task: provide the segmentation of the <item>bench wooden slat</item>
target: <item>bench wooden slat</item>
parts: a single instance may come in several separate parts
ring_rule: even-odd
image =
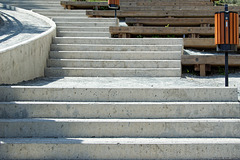
[[[184,38],[184,47],[187,48],[216,48],[215,41],[215,39],[213,38]]]
[[[158,25],[164,25],[164,26],[169,24],[170,26],[172,25],[176,26],[181,26],[196,25],[200,26],[200,24],[208,24],[213,25],[215,21],[214,22],[214,18],[126,18],[125,21],[128,25],[138,24],[149,25],[153,25],[151,26]]]
[[[147,11],[149,12],[143,11],[123,11],[119,10],[121,11],[117,11],[117,16],[120,17],[170,17],[168,16],[175,17],[185,17],[183,18],[192,17],[202,17],[200,18],[207,17],[214,17],[216,11],[212,10],[194,11],[179,10],[169,11]],[[88,11],[85,13],[89,16],[106,17],[114,17],[114,11],[108,10],[101,10],[97,11]]]
[[[166,2],[153,2],[149,1],[145,2],[141,2],[137,1],[138,2],[124,2],[120,3],[120,6],[130,6],[134,7],[147,6],[172,6],[170,5],[175,6],[173,5],[180,6],[213,6],[213,3],[211,2],[177,2],[179,1],[175,2],[170,1]]]
[[[195,33],[193,34],[206,35],[213,35],[215,31],[214,28],[215,27],[145,27],[139,26],[141,27],[136,26],[122,27],[115,27],[113,26],[109,28],[109,30],[111,34],[128,33],[132,35],[165,35],[172,34],[177,35],[190,34]]]
[[[212,49],[216,48],[215,41],[215,39],[213,38],[186,38],[182,39],[184,40],[184,47],[187,48],[212,48]],[[238,46],[238,49],[240,49],[240,43]]]
[[[182,58],[182,65],[189,65],[202,64],[219,65],[225,65],[225,55],[182,55],[181,60]],[[240,55],[235,55],[237,54],[231,55],[230,53],[229,58],[229,66],[240,66]]]
[[[168,1],[175,2],[193,2],[194,0],[151,0],[153,2],[170,2]],[[121,0],[120,3],[121,3],[125,2],[123,3],[128,2],[137,2],[135,1],[140,2],[149,2],[150,0]],[[197,2],[210,2],[210,0],[196,0],[194,1]]]
[[[224,9],[224,7],[220,6],[195,6],[197,5],[193,6],[179,6],[176,5],[172,6],[145,6],[139,7],[125,6],[121,6],[121,10],[124,11],[130,10],[143,11],[154,11],[161,10],[165,11],[174,10],[200,10],[198,11],[206,10],[223,11]],[[240,9],[240,7],[238,6],[229,6],[229,10],[234,11],[239,11]]]

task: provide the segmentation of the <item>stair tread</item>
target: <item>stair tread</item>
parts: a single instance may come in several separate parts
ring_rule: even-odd
[[[42,101],[12,101],[8,102],[0,102],[0,105],[8,105],[12,104],[17,105],[22,105],[32,104],[41,105],[45,104],[50,105],[67,105],[67,104],[71,105],[88,104],[92,105],[94,104],[98,105],[97,104],[105,105],[103,104],[110,105],[108,104],[117,105],[129,104],[132,105],[187,105],[185,104],[194,105],[218,105],[232,104],[239,105],[239,109],[240,107],[240,102],[66,102],[60,102]]]
[[[240,144],[240,138],[3,138],[5,139],[0,138],[0,144],[46,144],[44,143],[52,144],[116,144],[114,145],[120,144],[124,145],[125,144],[157,144],[161,145],[168,144],[176,145],[181,144]]]
[[[240,121],[240,119],[238,118],[233,118],[235,119],[229,118],[205,118],[197,119],[199,118],[193,119],[194,118],[189,119],[185,118],[185,119],[160,119],[83,119],[73,118],[75,119],[67,118],[28,118],[24,119],[0,119],[0,123],[43,123],[41,122],[47,123],[45,122],[54,123],[239,123]]]

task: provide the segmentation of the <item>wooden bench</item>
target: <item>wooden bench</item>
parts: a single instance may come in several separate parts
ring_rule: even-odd
[[[125,6],[121,6],[121,10],[124,11],[152,11],[163,10],[167,11],[176,10],[201,10],[199,11],[206,10],[210,10],[219,11],[224,10],[224,7],[222,6],[195,6],[197,5],[193,6],[179,6],[175,5],[173,6],[145,6],[139,7]],[[239,11],[240,7],[238,6],[229,6],[229,10],[238,11]]]
[[[194,70],[196,71],[200,71],[200,76],[206,76],[206,71],[211,71],[211,66],[224,66],[225,64],[225,55],[219,55],[213,54],[215,55],[182,55],[181,60],[183,66],[195,65],[194,66]],[[230,53],[229,58],[229,66],[240,66],[240,55],[231,55]]]
[[[65,9],[99,9],[99,7],[107,7],[108,5],[108,3],[106,2],[95,2],[79,1],[61,1],[60,3],[64,8]]]
[[[122,10],[122,8],[117,12],[117,16],[120,17],[135,17],[135,18],[139,17],[158,18],[174,17],[179,18],[197,18],[195,17],[202,18],[214,18],[215,12],[222,11],[224,10],[224,6],[212,6],[208,7],[208,6],[198,9],[197,8],[199,7],[192,7],[194,8],[188,7],[181,9],[179,9],[177,8],[173,10],[171,5],[168,11],[167,8],[163,9],[159,8],[159,10]],[[99,10],[97,11],[87,11],[86,14],[91,17],[114,17],[114,11],[108,10]],[[239,12],[240,10],[240,6],[237,6],[233,7],[229,7],[229,10]],[[159,6],[154,6],[157,7]]]

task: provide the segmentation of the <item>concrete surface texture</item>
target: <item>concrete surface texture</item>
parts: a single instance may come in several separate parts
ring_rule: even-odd
[[[52,40],[52,37],[55,37],[56,31],[56,27],[54,23],[49,19],[45,17],[29,11],[14,7],[3,4],[1,4],[1,12],[5,20],[5,24],[0,30],[0,59],[1,57],[0,66],[1,70],[0,83],[3,84],[11,84],[20,82],[26,80],[35,79],[33,78],[44,76],[44,69],[46,65],[46,60],[48,56],[50,48],[50,44]]]
[[[62,9],[62,7],[58,4],[60,4],[60,0],[20,0],[22,1],[16,0],[0,0],[0,3],[2,3],[13,6],[22,8],[30,10],[35,9]]]
[[[40,19],[35,16],[28,13],[26,13],[18,11],[13,7],[9,8],[3,5],[0,5],[0,11],[3,18],[5,22],[5,26],[0,29],[0,50],[17,44],[30,39],[46,31],[51,28],[50,24],[45,21],[42,19]]]
[[[0,14],[0,26],[1,28],[4,24],[4,22],[2,18],[2,14]]]
[[[108,26],[117,24],[115,19],[90,19],[85,16],[85,11],[71,10],[63,10],[59,4],[59,0],[0,0],[19,6],[32,9],[41,14],[53,18],[57,25],[57,35],[53,40],[46,70],[46,77],[11,85],[0,85],[0,159],[127,159],[240,159],[240,129],[240,104],[238,99],[240,87],[240,78],[239,74],[230,75],[230,88],[224,88],[224,77],[220,76],[205,78],[190,76],[181,76],[181,69],[182,39],[113,39],[108,37]],[[178,70],[174,77],[166,77],[166,72],[161,69],[174,68]],[[156,73],[160,71],[164,73],[165,77],[156,77]],[[154,73],[147,76],[148,71]],[[103,73],[110,77],[102,77]],[[127,75],[132,75],[132,77],[123,77]]]

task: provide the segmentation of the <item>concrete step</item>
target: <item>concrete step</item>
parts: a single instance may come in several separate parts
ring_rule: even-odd
[[[117,24],[114,22],[57,22],[56,25],[58,26],[62,26],[77,27],[105,27],[114,26]]]
[[[43,2],[50,3],[48,2],[56,3],[60,3],[60,0],[20,0],[22,1],[16,0],[12,0],[9,2],[13,3],[18,3],[22,2],[25,3],[29,2],[33,3],[38,2]],[[1,2],[8,2],[10,1],[8,0],[1,0]]]
[[[51,9],[62,9],[62,7],[60,6],[49,6],[41,5],[43,6],[35,5],[11,5],[13,6],[21,8],[28,10],[37,9],[46,9],[44,10]]]
[[[80,13],[78,14],[82,13],[86,14],[86,10],[70,10],[62,8],[58,9],[32,9],[32,11],[39,13],[53,13],[61,15],[65,15],[64,14],[66,15],[71,14],[69,15],[73,14],[77,14]]]
[[[62,38],[57,37],[53,39],[53,43],[58,44],[58,43],[65,44],[101,44],[124,45],[183,45],[183,41],[181,38],[175,39],[163,38],[165,39],[153,38],[145,38],[141,39],[137,38],[119,38],[121,39],[113,38],[76,38],[78,37],[70,38],[66,38],[64,37]],[[77,30],[80,31],[82,30]]]
[[[48,66],[55,67],[70,67],[89,68],[181,68],[181,61],[179,60],[90,60],[72,59],[49,59],[48,62]]]
[[[72,22],[94,22],[92,23],[99,22],[108,22],[115,23],[116,19],[114,18],[89,18],[85,17],[87,18],[77,17],[55,17],[57,18],[53,18],[53,21],[57,23],[60,22],[69,22],[67,23]]]
[[[110,81],[107,87],[101,86],[99,83],[98,87],[94,87],[94,83],[90,83],[88,88],[88,84],[80,85],[78,88],[75,84],[74,87],[69,87],[72,85],[67,83],[63,83],[62,86],[57,85],[56,87],[46,86],[36,86],[36,82],[34,86],[0,86],[0,101],[4,102],[17,101],[56,101],[67,102],[71,101],[76,102],[238,102],[238,95],[237,88],[205,87],[199,87],[185,88],[173,87],[169,89],[170,85],[163,87],[159,88],[147,87],[139,87],[132,85],[132,87],[122,88],[120,84],[118,86],[121,88],[110,87]]]
[[[80,31],[95,32],[109,32],[109,28],[107,27],[57,27],[57,32],[68,31]]]
[[[67,17],[78,17],[87,18],[86,13],[65,13],[64,9],[63,12],[64,13],[52,12],[54,13],[46,12],[35,12],[45,16],[52,18]]]
[[[57,32],[57,37],[107,37],[105,38],[111,37],[111,34],[108,32],[95,32],[91,31],[93,32],[89,31],[90,32],[82,31],[59,31],[61,32]]]
[[[116,45],[118,44],[113,45],[93,44],[52,44],[51,47],[51,51],[182,51],[182,45]]]
[[[238,159],[240,155],[239,149],[240,145],[240,138],[159,138],[88,138],[67,138],[52,139],[48,138],[36,139],[28,139],[0,139],[1,144],[0,149],[3,152],[0,155],[0,159],[116,159],[156,159]]]
[[[55,119],[39,118],[37,119],[0,119],[0,130],[1,128],[0,137],[3,138],[27,138],[31,137],[36,138],[42,138],[46,137],[51,138],[76,138],[80,137],[89,138],[119,138],[123,137],[140,138],[224,138],[228,137],[235,138],[240,138],[240,126],[240,119]]]
[[[17,7],[26,9],[30,10],[35,9],[60,9],[63,8],[59,5],[53,4],[46,4],[48,5],[44,4],[20,4],[10,3],[6,3],[9,5]]]
[[[18,1],[11,1],[13,0],[4,2],[5,4],[12,5],[18,5],[20,6],[25,5],[23,6],[28,5],[28,6],[32,5],[35,6],[33,5],[48,6],[57,6],[61,4],[57,1],[43,1],[45,2],[39,1],[20,1],[16,0]]]
[[[45,69],[45,76],[48,77],[180,77],[181,75],[181,69],[179,68],[77,68],[57,67],[51,67]]]
[[[50,58],[63,59],[104,59],[125,60],[177,60],[181,59],[181,51],[123,51],[125,52],[119,51],[51,51],[50,54]]]
[[[15,119],[26,118],[81,118],[79,119],[91,118],[95,119],[99,118],[106,119],[104,118],[119,119],[157,119],[161,118],[165,119],[196,118],[240,118],[240,102],[46,102],[48,101],[43,102],[29,101],[30,102],[18,101],[13,102],[0,102],[0,119],[10,119],[17,118]]]
[[[0,1],[6,2],[17,3],[21,3],[21,2],[25,4],[26,2],[26,4],[29,3],[44,3],[42,4],[47,3],[45,4],[50,3],[55,3],[59,4],[60,2],[60,0],[20,0],[22,1],[16,0],[10,0],[12,1],[6,0],[2,0]]]

